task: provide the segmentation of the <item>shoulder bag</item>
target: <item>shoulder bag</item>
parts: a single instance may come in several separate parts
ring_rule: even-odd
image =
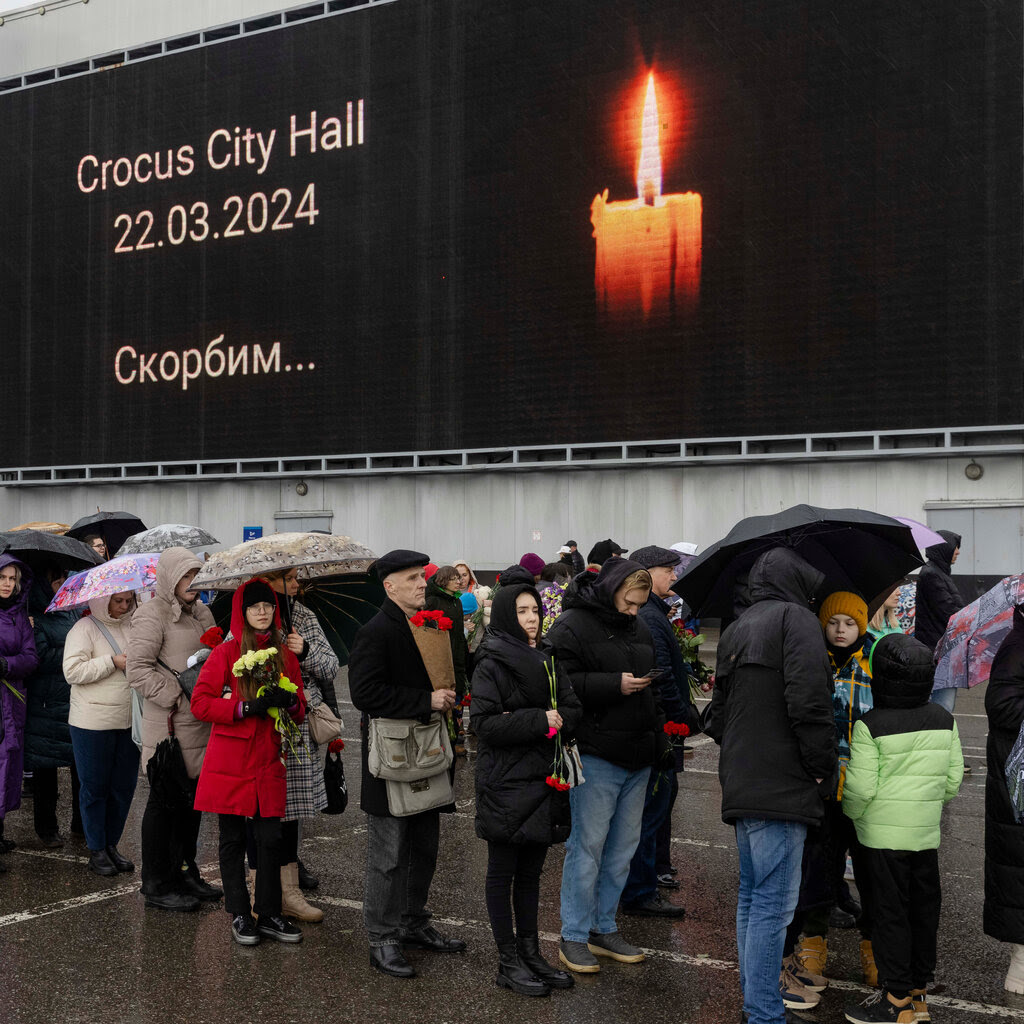
[[[454,759],[445,717],[434,711],[426,724],[417,719],[370,718],[368,722],[368,769],[374,777],[386,780],[389,810],[394,817],[403,817],[442,807],[452,802],[455,796],[448,771]]]

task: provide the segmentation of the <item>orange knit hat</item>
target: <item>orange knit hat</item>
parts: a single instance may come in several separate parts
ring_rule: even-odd
[[[846,591],[838,591],[829,595],[822,603],[819,610],[819,620],[824,628],[832,617],[837,614],[845,615],[854,620],[858,627],[859,635],[863,635],[867,630],[868,621],[867,606],[864,600],[857,594]]]

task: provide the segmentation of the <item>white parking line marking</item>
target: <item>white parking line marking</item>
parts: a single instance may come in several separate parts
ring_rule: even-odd
[[[17,912],[0,917],[0,928],[73,909],[91,904],[108,900],[132,893],[139,893],[138,881],[131,884],[119,886],[111,889],[99,891],[23,911]]]

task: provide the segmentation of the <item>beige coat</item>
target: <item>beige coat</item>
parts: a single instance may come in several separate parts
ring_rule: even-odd
[[[69,725],[88,730],[121,730],[131,728],[130,690],[125,673],[114,666],[112,647],[95,623],[100,620],[120,649],[120,653],[126,653],[132,611],[115,620],[108,613],[109,598],[104,597],[89,602],[91,615],[78,620],[67,635],[63,659],[63,673],[71,687]]]
[[[198,778],[210,732],[211,724],[195,719],[175,676],[156,663],[158,659],[178,673],[185,670],[188,657],[202,648],[201,635],[215,624],[211,611],[198,600],[190,607],[182,606],[173,594],[177,584],[189,570],[202,567],[200,561],[185,548],[173,547],[162,552],[156,568],[156,596],[136,611],[132,621],[127,652],[127,676],[129,684],[143,696],[142,765],[144,769],[157,744],[168,735],[168,716],[172,714],[175,733],[181,745],[187,769],[192,778]]]

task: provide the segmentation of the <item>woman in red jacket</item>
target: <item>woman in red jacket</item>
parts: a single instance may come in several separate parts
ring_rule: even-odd
[[[286,757],[292,756],[267,712],[274,708],[286,708],[293,722],[301,722],[306,711],[298,660],[284,645],[277,596],[266,581],[256,577],[237,588],[232,603],[231,636],[211,652],[200,673],[190,702],[194,717],[213,723],[194,802],[197,810],[219,813],[220,829],[219,855],[226,910],[232,918],[232,937],[241,944],[254,945],[264,936],[285,942],[301,942],[302,932],[282,917],[280,872],[281,822],[286,806]],[[270,663],[298,687],[296,693],[277,686],[258,696],[259,684],[248,670],[236,677],[232,668],[246,652],[274,648]],[[251,906],[245,880],[246,819],[252,819],[260,867],[256,877],[254,902]]]

